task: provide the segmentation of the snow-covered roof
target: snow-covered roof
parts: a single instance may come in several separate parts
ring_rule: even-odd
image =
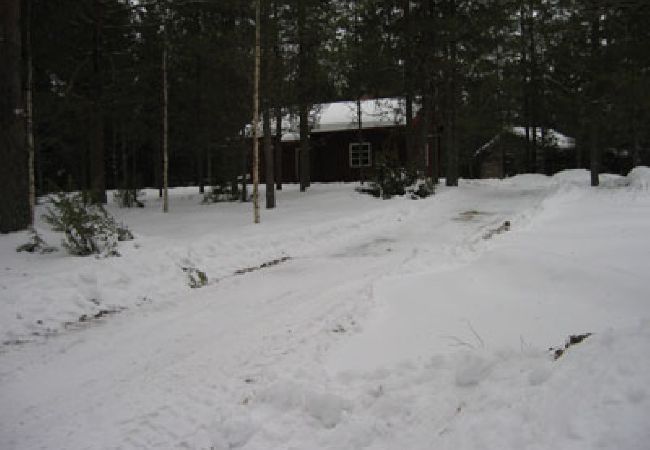
[[[404,125],[406,117],[405,112],[405,105],[403,99],[393,98],[383,98],[385,99],[366,100],[360,101],[362,128],[373,128],[400,125]],[[358,128],[358,105],[356,101],[347,101],[343,102],[329,103],[318,105],[316,112],[316,119],[313,125],[312,132],[320,132],[349,130]]]
[[[550,144],[561,150],[569,150],[575,148],[575,140],[553,129],[545,129],[545,137]],[[503,133],[500,133],[495,136],[489,141],[477,149],[474,155],[475,157],[479,155],[488,149],[498,140],[499,140]],[[526,139],[526,132],[525,127],[520,127],[517,126],[513,127],[509,127],[504,130],[505,133],[510,133],[518,137]],[[542,129],[537,127],[536,132],[537,141],[542,142]],[[532,134],[532,129],[528,131]]]
[[[311,133],[319,133],[350,130],[358,129],[358,106],[357,101],[343,101],[339,102],[316,104],[311,109],[309,119]],[[405,101],[403,98],[380,98],[361,101],[361,121],[362,129],[397,126],[406,125]],[[284,115],[282,121],[282,142],[294,142],[299,140],[299,119],[296,113]],[[271,122],[271,132],[275,135],[275,120]],[[419,109],[419,105],[414,101],[414,115]],[[260,136],[263,134],[260,125]]]
[[[546,138],[551,140],[551,141],[558,149],[564,150],[571,149],[575,147],[575,140],[572,138],[562,134],[555,130],[551,129],[546,129]],[[508,131],[510,131],[517,136],[524,138],[526,137],[525,127],[513,127]],[[536,137],[538,141],[542,141],[542,129],[537,127],[536,132]],[[532,128],[531,130],[528,132],[532,132]]]

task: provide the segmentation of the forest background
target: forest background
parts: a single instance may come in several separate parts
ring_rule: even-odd
[[[645,0],[353,0],[261,0],[261,109],[267,131],[271,122],[289,113],[299,116],[303,167],[309,167],[308,113],[315,103],[399,96],[405,99],[407,153],[421,153],[427,129],[411,120],[414,108],[442,134],[446,183],[455,186],[459,176],[474,177],[473,157],[476,149],[509,125],[526,127],[528,172],[541,172],[539,154],[545,143],[536,137],[552,128],[576,139],[576,166],[592,169],[592,184],[597,184],[603,152],[610,148],[629,152],[634,165],[648,163],[650,96],[650,29],[650,7]],[[81,190],[89,192],[91,201],[106,202],[107,188],[134,189],[147,186],[162,188],[164,174],[169,173],[169,185],[219,186],[249,171],[248,146],[242,131],[252,118],[256,15],[256,1],[237,0],[7,0],[0,7],[0,73],[1,185],[0,232],[14,231],[28,226],[35,196],[51,192]],[[273,150],[280,138],[266,131],[264,149],[267,161],[275,160]],[[301,187],[309,187],[308,171],[302,169]]]

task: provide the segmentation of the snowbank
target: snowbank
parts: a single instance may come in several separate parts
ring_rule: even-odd
[[[645,166],[639,166],[634,168],[628,173],[627,178],[631,187],[635,189],[647,191],[650,187],[650,168]]]

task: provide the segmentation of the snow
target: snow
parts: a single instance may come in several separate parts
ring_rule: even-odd
[[[629,181],[630,186],[639,190],[647,191],[650,187],[650,168],[644,166],[640,166],[632,169],[628,175],[627,178]]]
[[[603,175],[600,188],[590,188],[587,170],[564,171],[552,177],[526,174],[503,180],[462,180],[458,188],[439,187],[436,196],[418,201],[397,198],[386,202],[354,192],[351,184],[315,184],[304,194],[291,184],[278,194],[278,209],[263,212],[261,225],[253,225],[250,204],[201,205],[195,188],[173,189],[169,215],[162,214],[155,191],[146,191],[146,208],[127,210],[110,206],[110,211],[134,231],[136,240],[120,244],[121,258],[74,258],[61,251],[43,256],[14,252],[28,238],[24,232],[0,236],[0,419],[0,449],[190,448],[195,449],[545,449],[646,449],[650,438],[650,359],[650,308],[647,279],[650,168],[638,167],[626,177]],[[182,266],[194,266],[208,273],[209,286],[190,290]],[[594,333],[555,360],[549,348],[563,347],[569,334]],[[239,275],[234,272],[288,256],[290,260]],[[121,311],[81,324],[77,318],[103,310]],[[51,245],[59,242],[41,221],[36,226]]]

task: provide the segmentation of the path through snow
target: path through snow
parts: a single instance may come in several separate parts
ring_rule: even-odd
[[[435,198],[414,202],[398,200],[371,206],[335,189],[315,186],[326,220],[316,223],[299,209],[297,198],[285,197],[287,210],[294,208],[295,217],[270,216],[268,229],[281,235],[270,245],[255,231],[212,236],[235,253],[238,245],[244,256],[233,256],[220,266],[210,255],[210,235],[201,236],[185,251],[181,241],[152,253],[191,254],[215,273],[230,273],[236,264],[260,264],[270,255],[289,254],[295,258],[282,264],[220,281],[200,290],[176,292],[177,298],[133,308],[89,328],[69,330],[53,338],[11,349],[0,356],[0,449],[62,448],[349,449],[460,449],[611,448],[642,449],[650,440],[648,383],[650,338],[650,307],[643,263],[650,249],[646,231],[650,210],[647,193],[614,187],[591,191],[569,182],[558,183],[543,177],[519,177],[508,181],[464,182],[459,189],[443,189]],[[589,331],[595,334],[554,363],[546,349],[560,344],[568,334]],[[506,221],[511,221],[512,230],[483,240],[484,233]],[[162,240],[172,225],[159,225],[160,235],[141,238],[146,246]],[[579,172],[568,181],[581,180],[587,175]],[[337,217],[336,207],[347,211],[346,217]]]

